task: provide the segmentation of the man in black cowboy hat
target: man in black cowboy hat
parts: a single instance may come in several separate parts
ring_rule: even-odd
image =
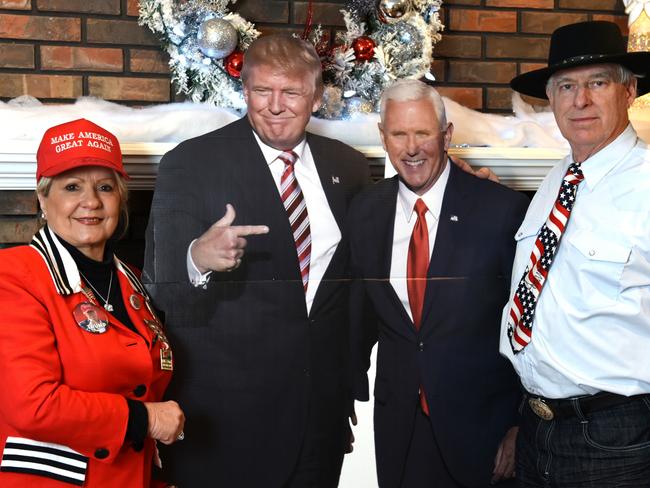
[[[512,88],[527,95],[548,98],[560,130],[569,143],[572,152],[548,174],[531,203],[526,217],[516,236],[517,250],[513,268],[510,300],[503,313],[501,352],[511,360],[526,390],[517,449],[517,475],[521,486],[586,487],[650,487],[650,256],[650,152],[629,123],[627,110],[637,96],[649,91],[650,53],[625,53],[625,41],[615,23],[587,22],[561,27],[552,35],[548,67],[518,76],[511,83]]]

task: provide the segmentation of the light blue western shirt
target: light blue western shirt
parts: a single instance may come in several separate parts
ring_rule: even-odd
[[[584,178],[578,188],[574,207],[539,299],[534,317],[531,343],[517,355],[513,354],[507,334],[507,319],[514,293],[528,262],[537,234],[554,204],[562,180],[573,159],[571,154],[552,169],[540,186],[516,235],[517,247],[511,282],[510,301],[503,311],[500,350],[513,364],[527,392],[551,398],[565,398],[604,391],[627,395],[650,393],[650,152],[630,124],[615,140],[582,163]]]

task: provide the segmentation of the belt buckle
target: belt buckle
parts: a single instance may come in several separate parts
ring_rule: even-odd
[[[548,421],[553,419],[554,415],[553,411],[549,405],[545,401],[540,398],[529,398],[528,403],[532,411],[539,417],[544,420]]]

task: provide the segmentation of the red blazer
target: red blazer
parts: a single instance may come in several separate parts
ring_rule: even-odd
[[[109,314],[110,324],[104,333],[91,333],[81,327],[72,315],[75,305],[88,300],[81,292],[78,270],[70,255],[48,228],[44,226],[29,246],[22,246],[0,251],[0,454],[0,485],[4,488],[63,488],[73,486],[111,488],[141,488],[151,486],[151,468],[155,442],[147,437],[143,449],[137,453],[125,438],[128,418],[127,398],[143,401],[160,401],[171,378],[171,372],[161,370],[160,354],[161,342],[144,322],[154,318],[145,302],[149,299],[137,276],[119,260],[115,259],[122,295],[131,320],[140,334],[135,333]]]

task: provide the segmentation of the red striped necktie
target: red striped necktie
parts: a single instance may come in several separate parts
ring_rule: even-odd
[[[426,218],[427,207],[422,199],[417,199],[414,209],[417,215],[417,219],[414,227],[409,245],[407,259],[407,291],[414,325],[417,331],[420,331],[427,280],[427,276],[430,258],[429,245],[429,236]],[[429,415],[429,409],[422,385],[420,387],[419,395],[421,408],[426,415]]]
[[[516,355],[531,342],[533,318],[538,299],[544,285],[562,236],[567,224],[575,201],[578,185],[584,178],[580,164],[574,162],[569,167],[561,185],[558,196],[549,216],[538,234],[528,263],[515,293],[508,317],[508,334],[513,351]]]
[[[306,203],[301,189],[294,173],[294,165],[298,158],[297,154],[293,150],[288,150],[281,153],[278,158],[285,163],[285,168],[281,178],[280,190],[282,201],[287,212],[297,252],[303,286],[305,292],[307,291],[309,275],[311,252],[311,241],[310,226]]]

